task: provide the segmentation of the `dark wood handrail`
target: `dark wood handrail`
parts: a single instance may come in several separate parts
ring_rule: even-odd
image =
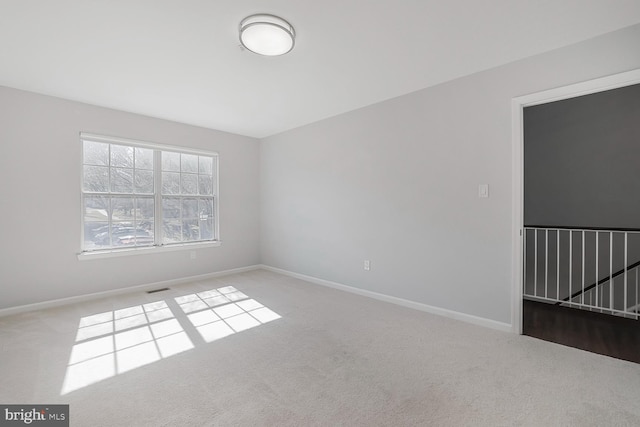
[[[582,230],[591,231],[616,232],[640,232],[640,228],[616,228],[594,227],[570,226],[544,225],[524,225],[523,228],[541,229],[558,230]]]

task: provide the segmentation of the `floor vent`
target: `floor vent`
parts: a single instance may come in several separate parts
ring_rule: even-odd
[[[148,294],[150,294],[165,291],[169,290],[170,289],[166,287],[164,288],[156,289],[147,291]]]

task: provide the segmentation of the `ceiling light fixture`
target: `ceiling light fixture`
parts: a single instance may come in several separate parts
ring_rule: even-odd
[[[247,49],[257,54],[268,56],[276,56],[285,54],[289,52],[293,49],[295,42],[295,30],[288,22],[283,19],[273,15],[267,14],[256,14],[247,17],[240,22],[240,43]]]

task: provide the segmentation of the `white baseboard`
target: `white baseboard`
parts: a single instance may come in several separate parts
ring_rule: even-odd
[[[168,287],[190,282],[204,280],[260,269],[261,265],[250,266],[193,276],[152,283],[88,294],[24,305],[0,309],[0,317],[23,313],[32,311],[45,309],[102,298],[115,296],[130,293],[150,290],[159,288]]]
[[[511,333],[513,329],[510,324],[496,321],[464,313],[454,311],[383,294],[353,287],[338,283],[261,264],[200,275],[181,278],[135,286],[77,296],[0,309],[0,317],[56,307],[71,304],[136,292],[143,292],[149,290],[177,285],[190,282],[204,280],[261,269],[300,279],[311,283],[328,287],[402,306],[494,329]]]
[[[505,332],[514,332],[511,324],[501,322],[451,310],[441,308],[379,293],[357,288],[334,282],[265,265],[260,265],[259,267],[266,270],[306,281],[312,283],[344,291],[398,305],[457,320]]]

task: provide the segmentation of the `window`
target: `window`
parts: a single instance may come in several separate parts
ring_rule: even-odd
[[[82,189],[83,231],[82,252],[111,250],[135,247],[146,247],[217,241],[217,155],[213,153],[85,134],[81,134],[83,156]]]

